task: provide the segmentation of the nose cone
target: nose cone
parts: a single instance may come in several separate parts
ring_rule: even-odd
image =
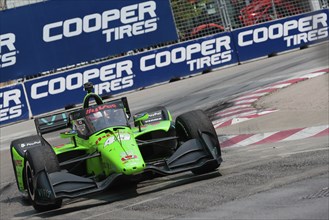
[[[137,174],[143,171],[145,167],[145,163],[137,163],[139,164],[135,163],[131,162],[131,163],[129,162],[125,164],[122,169],[123,174],[128,175],[132,175]]]

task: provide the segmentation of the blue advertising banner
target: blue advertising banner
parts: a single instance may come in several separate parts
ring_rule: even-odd
[[[237,63],[237,56],[230,33],[223,33],[217,35],[179,44],[169,47],[117,59],[73,70],[59,74],[52,75],[25,82],[25,84],[32,113],[36,115],[65,107],[67,105],[81,103],[85,94],[83,90],[83,84],[88,81],[93,82],[95,86],[95,92],[101,95],[115,94],[169,80],[173,78],[180,77],[200,72],[204,70],[216,68],[223,66]]]
[[[16,121],[28,119],[29,117],[29,112],[27,104],[27,101],[24,92],[22,84],[17,84],[17,85],[5,87],[0,88],[0,125],[11,123]]]
[[[169,0],[131,0],[127,1],[115,0],[91,1],[92,0],[65,1],[53,0],[8,10],[0,11],[0,82],[16,79],[50,70],[123,53],[135,49],[144,48],[164,42],[173,41],[178,39]]]
[[[328,30],[328,24],[329,10],[325,9],[310,13],[278,20],[233,31],[233,35],[240,61],[244,61],[269,55],[275,53],[293,49],[327,40],[329,39]]]

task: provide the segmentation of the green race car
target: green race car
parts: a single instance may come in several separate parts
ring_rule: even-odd
[[[83,102],[83,108],[37,118],[35,120],[37,135],[21,138],[11,142],[11,155],[18,189],[22,192],[26,192],[34,208],[38,211],[45,211],[61,207],[63,198],[75,198],[106,190],[112,185],[121,181],[128,181],[137,182],[156,177],[174,174],[191,170],[194,174],[202,174],[216,170],[222,162],[220,146],[214,127],[208,117],[200,110],[187,112],[179,116],[173,121],[170,113],[163,107],[155,107],[144,111],[133,116],[133,126],[129,122],[131,114],[126,97],[105,102],[97,95],[92,92],[93,87],[91,83],[85,83],[87,94]],[[60,138],[66,142],[65,144],[51,145],[46,137],[48,133],[58,132],[64,129],[60,134]],[[96,104],[90,105],[93,98]]]

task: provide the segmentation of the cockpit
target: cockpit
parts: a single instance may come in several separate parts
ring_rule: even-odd
[[[101,104],[103,105],[92,106],[88,108],[80,110],[80,111],[72,113],[71,118],[73,126],[73,130],[77,130],[78,134],[83,137],[87,137],[94,133],[110,127],[121,126],[129,126],[128,121],[126,113],[122,107],[118,105],[114,104]]]

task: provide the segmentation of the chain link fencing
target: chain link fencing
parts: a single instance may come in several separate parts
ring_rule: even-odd
[[[36,3],[44,1],[47,1],[45,0],[0,0],[0,10],[2,10],[14,8],[22,6]]]
[[[184,41],[209,35],[221,32],[233,30],[239,28],[253,25],[278,19],[313,11],[328,7],[328,0],[171,0],[172,8],[180,40]]]
[[[180,41],[184,41],[210,35],[243,27],[257,24],[282,18],[304,13],[321,9],[322,8],[328,8],[328,0],[170,0]],[[0,10],[8,9],[36,3],[47,0],[0,0]],[[154,47],[160,47],[177,42],[168,42]]]
[[[242,27],[249,26],[269,21],[304,13],[321,9],[322,8],[328,8],[328,0],[170,0],[171,2],[173,12],[180,41],[184,41],[209,35]],[[0,0],[0,10],[8,9],[36,3],[47,0]]]

